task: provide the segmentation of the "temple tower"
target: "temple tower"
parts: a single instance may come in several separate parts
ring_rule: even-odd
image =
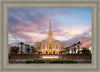
[[[51,18],[50,20],[50,24],[48,34],[48,39],[53,39],[53,34],[51,24]]]

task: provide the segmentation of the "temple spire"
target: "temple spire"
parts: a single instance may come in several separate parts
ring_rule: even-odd
[[[53,38],[53,34],[51,24],[51,17],[50,20],[50,24],[48,34],[48,39],[52,39]]]
[[[52,30],[51,23],[51,17],[50,19],[50,25],[49,30]]]

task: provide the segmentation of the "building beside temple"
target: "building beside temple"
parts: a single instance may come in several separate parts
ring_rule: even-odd
[[[59,54],[59,52],[63,50],[65,46],[65,42],[62,42],[58,40],[55,40],[53,36],[53,33],[51,25],[51,21],[50,19],[50,24],[48,34],[47,35],[47,39],[45,40],[40,41],[42,42],[35,42],[35,46],[38,52],[39,50],[41,53],[42,54]]]

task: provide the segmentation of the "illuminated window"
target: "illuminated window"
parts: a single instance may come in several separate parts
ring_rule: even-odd
[[[37,49],[40,49],[40,45],[38,43],[37,45]]]
[[[40,47],[39,43],[37,46],[38,47]]]
[[[52,43],[49,43],[49,49],[52,49]]]

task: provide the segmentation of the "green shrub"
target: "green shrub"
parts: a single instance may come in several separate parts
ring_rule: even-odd
[[[32,63],[32,60],[26,60],[26,63]]]
[[[48,59],[44,61],[47,62],[48,62],[48,63],[52,60]]]
[[[33,63],[45,63],[45,60],[33,60]]]
[[[34,61],[30,60],[26,60],[26,63],[47,63],[45,62],[50,63],[76,63],[78,62],[71,59],[63,60],[58,59],[54,60],[46,60],[42,59],[40,60],[32,60]]]
[[[49,64],[50,63],[64,63],[64,60],[60,60],[58,59],[56,60],[50,60]]]
[[[65,61],[67,63],[77,63],[77,61],[72,60],[74,59],[70,59]]]

